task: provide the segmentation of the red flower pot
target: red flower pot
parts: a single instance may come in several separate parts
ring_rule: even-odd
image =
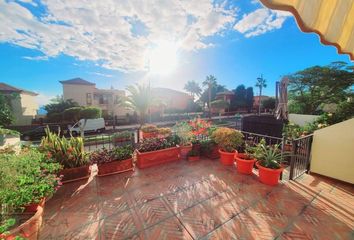
[[[90,166],[83,166],[81,167],[64,169],[59,172],[59,175],[63,175],[62,182],[63,184],[75,181],[86,179],[88,179],[90,175]]]
[[[25,213],[35,213],[37,210],[38,206],[42,206],[40,207],[44,208],[45,200],[45,198],[44,198],[38,203],[32,203],[24,206],[25,209],[24,210]]]
[[[133,170],[133,159],[131,158],[129,159],[117,161],[113,161],[108,163],[105,163],[98,165],[97,164],[98,170],[97,176],[101,177],[102,176],[106,176],[108,175],[120,173],[128,171]]]
[[[177,146],[175,147],[159,150],[148,152],[144,152],[142,153],[137,150],[137,164],[138,168],[146,168],[152,166],[158,165],[169,162],[174,161],[180,160],[180,148],[181,147]]]
[[[188,161],[196,161],[200,160],[200,156],[188,156]]]
[[[0,239],[11,240],[15,239],[17,237],[15,236],[20,236],[28,240],[37,240],[39,235],[39,231],[42,224],[44,207],[39,204],[37,207],[36,212],[32,217],[23,223],[19,226],[11,230],[10,230],[8,234],[0,234]]]
[[[278,184],[281,172],[285,169],[282,167],[278,169],[274,169],[266,168],[262,166],[257,162],[256,161],[256,165],[259,170],[259,179],[262,183],[273,186]]]
[[[236,149],[235,151],[231,153],[229,152],[225,152],[220,149],[219,150],[220,156],[220,160],[222,164],[227,166],[232,165],[233,165],[234,161],[234,155],[237,154],[237,153]]]
[[[188,154],[192,149],[192,144],[184,146],[180,146],[180,151],[181,159],[187,159]]]
[[[245,154],[243,153],[237,153],[239,154],[235,154],[236,163],[236,167],[237,171],[238,172],[242,174],[248,174],[248,175],[252,174],[253,167],[255,162],[256,162],[256,159],[245,159]]]
[[[142,137],[145,138],[156,138],[158,136],[158,132],[142,132]]]

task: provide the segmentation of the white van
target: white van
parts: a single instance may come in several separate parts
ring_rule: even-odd
[[[68,126],[68,128],[70,132],[73,136],[79,135],[80,131],[80,126],[84,125],[85,124],[84,128],[84,133],[91,132],[95,132],[100,133],[105,131],[105,122],[103,118],[99,118],[95,119],[87,119],[86,121],[86,125],[85,123],[85,119],[82,119],[80,120],[72,126]]]

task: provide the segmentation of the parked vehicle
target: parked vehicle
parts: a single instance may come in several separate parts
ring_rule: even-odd
[[[48,127],[49,127],[50,132],[54,133],[59,134],[59,133],[64,134],[64,131],[60,131],[60,126],[58,125],[48,125],[44,126],[40,126],[36,128],[22,133],[20,137],[22,140],[27,141],[35,140],[39,140],[46,135],[45,129]]]
[[[83,126],[84,130],[83,128],[84,133],[92,132],[101,133],[105,131],[105,123],[103,118],[98,118],[96,119],[86,119],[86,125],[85,123],[85,119],[82,119],[77,122],[72,126],[68,126],[68,128],[70,132],[73,136],[75,136],[79,135],[81,130],[80,127]]]

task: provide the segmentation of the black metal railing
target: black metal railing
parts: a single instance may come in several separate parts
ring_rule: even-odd
[[[85,150],[90,152],[93,151],[104,148],[109,149],[111,149],[118,146],[131,145],[135,146],[136,142],[136,135],[135,137],[136,130],[131,130],[133,131],[128,131],[130,132],[130,136],[129,137],[121,138],[116,138],[115,135],[117,132],[92,136],[85,136],[84,140],[84,144]]]
[[[291,148],[290,173],[289,180],[293,180],[299,177],[303,174],[308,172],[310,168],[311,154],[311,147],[313,139],[313,134],[312,134],[294,140],[292,141]]]

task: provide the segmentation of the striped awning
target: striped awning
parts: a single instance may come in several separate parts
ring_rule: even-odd
[[[295,17],[300,29],[304,32],[314,32],[318,34],[322,43],[328,45],[333,45],[337,48],[339,53],[345,53],[350,55],[351,60],[354,60],[354,0],[259,0],[268,8],[276,10],[283,10],[290,11]]]

